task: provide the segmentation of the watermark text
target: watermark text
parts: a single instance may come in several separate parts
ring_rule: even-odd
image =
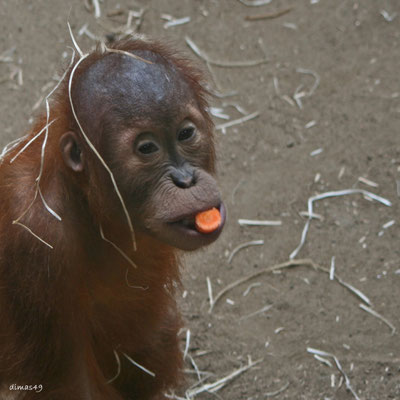
[[[12,391],[36,391],[34,392],[39,393],[43,390],[43,386],[42,384],[28,385],[29,384],[23,385],[16,384],[12,384],[9,386],[9,390]]]

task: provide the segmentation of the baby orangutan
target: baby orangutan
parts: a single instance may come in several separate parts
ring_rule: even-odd
[[[189,62],[161,44],[145,40],[131,39],[115,43],[110,49],[97,50],[72,64],[50,107],[50,114],[41,115],[30,134],[5,152],[0,169],[0,321],[0,378],[2,393],[12,399],[81,400],[164,399],[164,392],[179,384],[182,360],[177,333],[181,324],[173,294],[179,278],[178,249],[195,250],[216,240],[225,224],[225,210],[214,176],[213,124],[208,114],[201,74]],[[196,216],[210,209],[219,219],[213,228],[197,229]],[[28,390],[12,392],[11,385],[43,385],[43,391]]]

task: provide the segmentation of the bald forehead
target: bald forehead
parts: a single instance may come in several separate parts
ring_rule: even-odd
[[[88,118],[95,113],[103,113],[110,109],[130,119],[143,118],[154,118],[155,114],[163,118],[173,117],[173,114],[179,113],[183,106],[193,99],[192,89],[182,73],[171,63],[155,53],[148,51],[137,51],[135,54],[152,63],[148,63],[125,55],[112,53],[102,58],[89,67],[79,78],[74,88],[73,97],[77,99],[79,103],[78,112],[82,115],[86,114]]]

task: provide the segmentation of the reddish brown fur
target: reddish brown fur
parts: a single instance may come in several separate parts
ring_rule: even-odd
[[[44,388],[40,395],[30,391],[18,393],[26,399],[63,400],[95,399],[102,400],[163,398],[162,391],[177,385],[181,378],[180,371],[182,363],[177,334],[181,324],[173,294],[179,279],[178,262],[176,250],[136,230],[137,252],[133,252],[127,224],[114,223],[114,212],[110,212],[110,205],[123,215],[108,175],[94,155],[85,149],[89,171],[76,175],[65,166],[59,148],[59,139],[68,130],[79,131],[72,115],[67,92],[68,76],[57,94],[56,101],[51,103],[50,120],[58,119],[49,129],[49,136],[44,159],[44,172],[39,185],[47,202],[63,219],[60,223],[45,208],[39,196],[21,222],[53,246],[52,251],[20,226],[12,224],[30,204],[35,192],[35,180],[38,175],[44,135],[33,143],[10,165],[10,160],[24,144],[46,124],[46,116],[42,115],[27,138],[5,157],[0,168],[0,329],[0,381],[6,391],[10,384],[42,384]],[[140,41],[126,41],[115,47],[126,50],[149,49],[171,60],[193,86],[202,111],[206,107],[200,74],[184,59],[176,56],[163,46]],[[139,268],[135,269],[111,246],[100,238],[99,223],[103,225],[106,236],[127,253]],[[74,79],[104,54],[98,51],[88,57],[77,70]],[[123,354],[124,353],[156,374],[154,378],[132,365]],[[110,384],[106,383],[117,374],[118,365],[114,350],[118,353],[121,364],[121,374]],[[213,147],[210,147],[210,170],[214,169]],[[204,110],[204,117],[211,130],[211,121]]]

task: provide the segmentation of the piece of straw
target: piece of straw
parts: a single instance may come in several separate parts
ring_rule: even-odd
[[[361,189],[344,189],[346,190],[332,191],[323,193],[309,198],[308,201],[308,211],[309,217],[304,227],[301,235],[301,239],[299,244],[296,248],[290,255],[290,259],[294,259],[302,248],[305,242],[309,227],[312,219],[313,211],[313,202],[328,198],[341,196],[353,194],[362,194],[369,197],[374,200],[380,202],[386,206],[390,206],[393,204],[388,200],[371,192]]]
[[[264,244],[264,240],[255,240],[247,242],[246,242],[237,246],[237,247],[233,249],[228,259],[228,263],[231,263],[232,260],[235,255],[241,250],[247,247],[252,246],[262,245]]]
[[[146,373],[153,377],[157,376],[156,375],[155,373],[149,370],[140,364],[135,361],[125,353],[122,353],[131,363]]]
[[[351,385],[350,380],[345,372],[342,367],[338,359],[334,354],[308,347],[306,351],[312,354],[324,357],[332,357],[335,362],[336,367],[343,377],[344,378],[347,389],[349,390],[356,400],[360,400],[360,399]]]

